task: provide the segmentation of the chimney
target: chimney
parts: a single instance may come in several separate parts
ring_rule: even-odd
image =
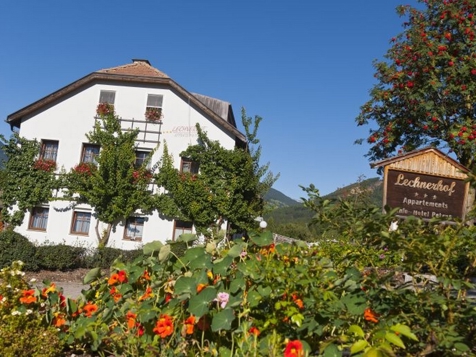
[[[151,66],[150,62],[146,59],[132,59],[133,63],[145,63],[150,66]]]

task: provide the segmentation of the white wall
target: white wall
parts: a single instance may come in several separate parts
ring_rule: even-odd
[[[178,168],[181,162],[179,154],[189,146],[197,143],[195,124],[198,122],[212,140],[219,140],[222,146],[231,150],[235,144],[234,136],[226,132],[204,116],[174,92],[165,88],[143,88],[124,85],[95,84],[80,90],[73,95],[25,119],[21,124],[20,135],[29,139],[46,140],[59,140],[57,161],[59,170],[62,166],[67,172],[81,161],[82,143],[87,143],[86,133],[92,130],[95,120],[96,110],[101,90],[112,90],[116,92],[115,99],[115,113],[124,119],[144,120],[144,116],[148,94],[163,94],[163,124],[147,124],[148,131],[161,131],[160,139],[161,145],[152,159],[152,163],[159,161],[162,155],[163,142],[166,141],[170,153],[174,158],[174,164]],[[74,235],[70,234],[73,211],[68,208],[69,202],[55,201],[50,204],[47,231],[41,232],[28,229],[30,216],[27,212],[24,223],[16,230],[39,244],[46,241],[74,245],[96,246],[97,242],[96,234],[94,229],[96,222],[93,216],[88,236]],[[153,240],[165,241],[173,237],[173,221],[162,220],[155,211],[145,223],[142,242],[126,241],[122,239],[124,232],[123,221],[111,235],[109,245],[117,248],[133,249]],[[154,149],[158,143],[137,142],[138,149]],[[146,139],[158,139],[157,135],[152,136],[148,133]],[[123,122],[123,129],[132,124]],[[144,124],[137,124],[141,129],[145,129]],[[139,139],[143,138],[145,134],[139,133]],[[100,232],[105,227],[100,226]]]

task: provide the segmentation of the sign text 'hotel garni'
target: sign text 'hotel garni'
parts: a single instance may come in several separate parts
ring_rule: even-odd
[[[392,208],[399,207],[398,215],[403,216],[415,216],[420,218],[429,219],[436,217],[451,220],[455,218],[462,218],[464,214],[465,190],[466,184],[465,180],[452,178],[394,170],[390,169],[387,173],[387,189],[386,204]]]

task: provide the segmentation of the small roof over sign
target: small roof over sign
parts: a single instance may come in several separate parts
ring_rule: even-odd
[[[388,167],[394,169],[433,175],[442,175],[457,178],[466,178],[466,173],[471,171],[454,159],[445,154],[436,148],[432,147],[427,147],[425,148],[417,149],[404,154],[370,163],[371,168]]]

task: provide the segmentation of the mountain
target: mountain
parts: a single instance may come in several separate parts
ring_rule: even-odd
[[[270,209],[282,207],[301,205],[299,204],[301,203],[287,196],[281,192],[275,189],[272,188],[265,194],[264,199],[267,205]]]
[[[272,220],[280,224],[295,223],[308,223],[315,213],[307,208],[300,202],[293,200],[276,190],[272,190],[275,191],[269,196],[265,195],[265,200],[267,204],[267,213],[263,216],[267,221]],[[321,197],[325,199],[349,198],[353,197],[364,196],[370,200],[370,202],[378,206],[382,205],[383,189],[382,180],[378,177],[362,180],[357,182],[337,189],[333,192]],[[289,199],[285,201],[282,197]],[[270,201],[267,197],[271,197]]]

